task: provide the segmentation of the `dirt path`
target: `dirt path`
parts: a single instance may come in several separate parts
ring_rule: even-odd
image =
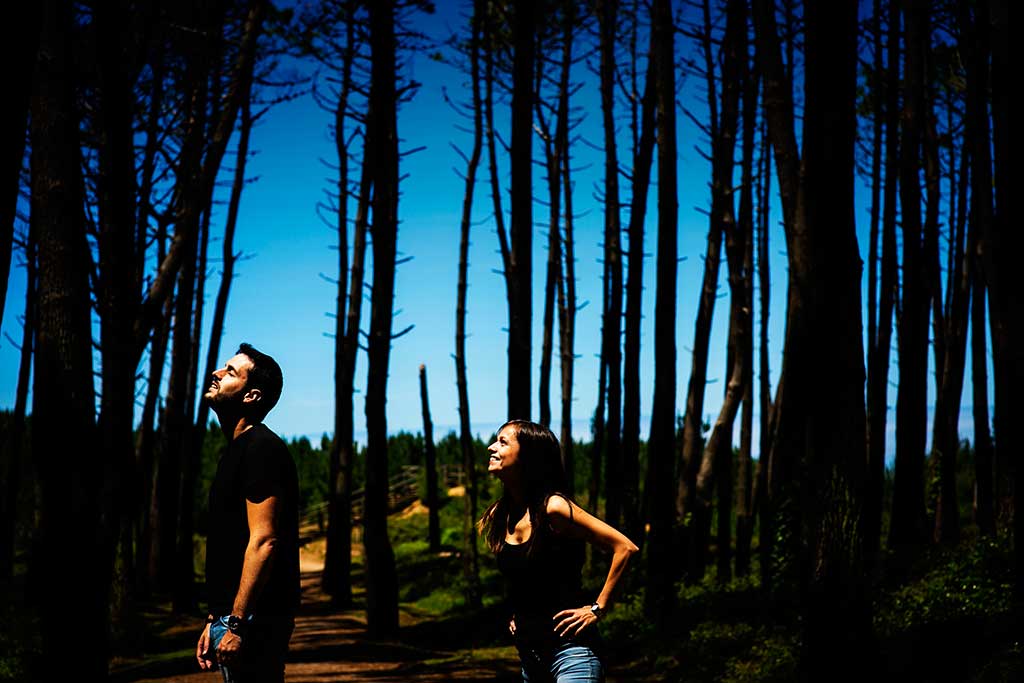
[[[376,683],[403,683],[409,681],[520,681],[515,653],[510,648],[462,649],[457,638],[445,638],[444,629],[437,624],[422,619],[403,608],[400,613],[400,634],[397,640],[371,640],[366,637],[364,611],[335,611],[319,588],[319,573],[323,563],[315,549],[305,549],[301,556],[303,599],[297,618],[286,668],[286,680],[290,683],[325,683],[333,681],[372,681]],[[120,683],[216,683],[220,681],[219,673],[199,672],[194,657],[195,642],[202,627],[200,619],[185,620],[160,634],[161,653],[134,659],[120,658],[113,660],[111,680]]]

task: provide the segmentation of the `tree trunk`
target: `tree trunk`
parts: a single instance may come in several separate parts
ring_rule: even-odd
[[[177,536],[185,458],[193,417],[187,410],[190,383],[193,339],[192,326],[197,254],[202,207],[211,195],[201,192],[197,179],[201,172],[203,142],[205,135],[207,92],[207,56],[199,55],[190,60],[185,77],[191,105],[187,119],[189,123],[183,140],[176,192],[182,197],[182,203],[189,208],[180,215],[172,251],[177,247],[182,248],[174,316],[170,372],[161,427],[160,448],[155,473],[156,482],[151,521],[155,525],[154,544],[150,552],[150,581],[159,590],[168,590],[175,586],[175,573],[178,569],[177,552]]]
[[[868,337],[867,438],[868,475],[865,496],[865,551],[869,557],[869,566],[873,566],[880,549],[885,470],[887,406],[893,313],[898,295],[896,243],[897,192],[899,180],[899,56],[900,12],[890,3],[888,25],[888,47],[884,81],[884,102],[876,116],[884,118],[884,187],[882,191],[880,278],[876,316],[874,320],[874,335]],[[875,59],[879,70],[883,68],[880,55],[881,35],[876,38]],[[875,32],[881,33],[880,24]],[[880,177],[875,182],[883,183]]]
[[[468,279],[468,257],[473,199],[477,172],[482,152],[483,116],[483,103],[480,90],[480,51],[486,10],[483,0],[474,0],[469,49],[473,120],[473,147],[466,167],[464,196],[461,215],[456,314],[455,355],[456,379],[459,402],[459,438],[465,482],[465,509],[463,530],[465,543],[462,553],[463,571],[466,588],[466,603],[472,608],[478,608],[482,605],[479,577],[479,559],[475,528],[478,492],[477,487],[477,465],[471,426],[465,347]]]
[[[71,53],[72,7],[64,2],[44,2],[41,9],[42,23],[35,89],[31,102],[31,214],[38,247],[38,325],[36,333],[32,415],[32,454],[40,489],[39,522],[31,569],[40,619],[40,649],[30,678],[37,680],[105,679],[107,675],[109,583],[104,584],[104,557],[95,551],[100,540],[98,512],[102,467],[83,455],[96,453],[100,446],[95,421],[88,269],[89,253],[83,215],[83,187],[79,155],[78,123],[74,107],[75,55]],[[75,560],[75,580],[68,581],[68,557]]]
[[[643,542],[644,533],[639,491],[640,402],[641,393],[639,373],[640,364],[644,245],[644,228],[655,137],[654,120],[654,77],[652,65],[649,60],[641,103],[639,139],[633,151],[630,217],[628,228],[628,273],[626,287],[626,299],[623,374],[622,472],[624,525],[627,535],[639,545]]]
[[[743,265],[746,238],[736,223],[732,189],[733,163],[739,108],[739,98],[743,84],[740,63],[741,35],[745,30],[744,11],[736,0],[731,0],[727,7],[727,23],[722,48],[723,52],[721,113],[714,130],[712,158],[712,205],[709,234],[709,254],[705,261],[705,279],[698,315],[694,354],[687,414],[694,418],[685,424],[700,426],[705,384],[711,321],[717,289],[718,254],[711,256],[711,231],[717,232],[718,245],[724,234],[729,269],[730,311],[728,347],[729,365],[727,391],[717,419],[699,458],[693,452],[689,461],[685,445],[683,466],[689,475],[697,467],[692,490],[684,476],[680,478],[677,512],[681,518],[692,514],[691,531],[690,570],[693,580],[698,580],[704,575],[712,518],[712,488],[718,475],[730,478],[718,489],[720,504],[725,497],[731,512],[731,461],[733,424],[744,393],[743,381],[745,374],[743,347],[750,312],[743,313],[745,295]],[[689,435],[692,447],[700,444],[700,431],[695,434],[684,431],[684,440]],[[720,561],[724,557],[728,568],[729,545],[718,547]],[[706,41],[710,44],[710,18],[705,18]],[[728,529],[730,514],[718,521]],[[709,264],[713,261],[714,279],[709,279]],[[695,416],[690,411],[691,400],[696,408]],[[694,375],[702,380],[696,386],[693,381]],[[711,104],[712,117],[717,108]],[[705,16],[710,15],[705,4]],[[701,311],[707,314],[702,321]],[[712,89],[708,97],[715,97]]]
[[[373,152],[367,160],[373,164],[373,277],[370,328],[368,344],[368,376],[365,409],[367,425],[367,440],[364,533],[367,585],[367,623],[369,632],[376,637],[394,635],[398,629],[398,587],[394,556],[387,530],[388,496],[388,461],[386,411],[386,391],[391,343],[398,216],[398,155],[396,79],[396,50],[393,3],[389,0],[370,5],[371,82],[370,91],[370,110],[374,120]]]
[[[605,520],[613,526],[619,526],[622,510],[622,467],[621,422],[622,386],[621,332],[623,301],[623,281],[619,184],[619,165],[615,132],[614,89],[616,73],[615,42],[618,19],[618,0],[601,0],[596,8],[600,37],[600,62],[599,67],[601,106],[604,138],[604,256],[609,282],[604,291],[606,302],[603,308],[602,334],[607,376],[606,460],[605,487],[606,506]]]
[[[676,378],[675,312],[676,306],[678,203],[676,163],[677,155],[675,110],[674,29],[671,7],[669,0],[655,0],[652,6],[652,21],[656,48],[653,52],[657,80],[658,206],[658,238],[655,313],[655,374],[651,429],[648,445],[649,463],[648,491],[650,510],[650,530],[647,545],[647,583],[645,595],[645,612],[655,623],[664,624],[674,610],[675,596],[671,566],[674,512],[673,499],[673,462],[675,450],[675,400]]]
[[[764,514],[767,508],[764,504],[768,490],[767,481],[769,457],[771,415],[773,408],[771,393],[768,329],[770,314],[770,267],[768,254],[770,215],[771,181],[771,148],[767,131],[767,119],[761,116],[761,153],[759,179],[757,249],[757,270],[759,289],[759,306],[760,316],[758,349],[759,385],[758,390],[759,418],[759,454],[754,479],[754,490],[752,494],[752,511],[760,519],[759,534],[759,554],[763,587],[770,585],[769,576],[770,559],[773,537],[769,514]],[[760,74],[754,76],[760,81]]]
[[[934,538],[937,542],[954,543],[959,539],[960,526],[956,459],[960,449],[959,422],[966,356],[966,345],[972,278],[968,253],[977,247],[973,238],[965,251],[967,176],[968,176],[967,155],[961,155],[959,186],[951,179],[951,203],[959,206],[956,216],[951,216],[950,260],[953,266],[947,270],[947,309],[944,315],[945,354],[942,379],[936,399],[937,428],[933,434],[933,449],[939,460],[940,485],[935,518]],[[951,167],[950,176],[956,175]]]
[[[923,543],[927,537],[925,525],[925,475],[924,460],[927,423],[927,372],[929,293],[920,209],[921,203],[919,171],[921,156],[925,99],[925,69],[930,34],[927,3],[911,0],[904,9],[906,50],[905,74],[906,92],[902,116],[902,144],[900,158],[900,196],[903,237],[903,298],[898,324],[899,383],[897,387],[895,472],[890,543],[895,550]]]
[[[701,500],[697,488],[698,471],[702,466],[701,455],[704,451],[705,443],[702,435],[704,397],[707,381],[707,367],[711,329],[718,284],[722,235],[725,224],[734,222],[730,190],[732,185],[732,156],[734,148],[738,90],[735,82],[723,78],[723,113],[719,116],[714,60],[712,49],[712,29],[709,2],[705,0],[702,6],[704,19],[702,38],[712,152],[711,208],[701,291],[695,322],[692,358],[683,423],[682,449],[680,454],[678,488],[676,496],[676,515],[681,520],[691,519],[684,527],[686,538],[681,546],[688,555],[679,563],[681,571],[699,576],[703,571],[701,555],[706,544],[705,530],[710,524],[709,499]],[[731,103],[728,114],[724,111],[727,97]]]
[[[534,70],[535,7],[533,0],[524,0],[515,4],[512,30],[513,52],[513,71],[511,140],[510,249],[505,275],[508,285],[509,327],[508,365],[507,369],[508,419],[529,419],[531,414],[532,249],[532,126]]]
[[[743,310],[747,318],[745,336],[737,353],[743,355],[742,363],[744,370],[740,442],[736,470],[736,575],[743,576],[749,575],[750,545],[753,528],[752,501],[752,464],[751,459],[753,419],[753,317],[754,177],[753,170],[759,83],[751,74],[746,13],[745,5],[738,8],[741,27],[738,39],[739,78],[743,86],[743,125],[741,183],[738,225],[738,232],[744,236],[743,275]]]
[[[138,523],[136,546],[136,595],[141,598],[148,597],[152,586],[150,579],[156,569],[151,570],[151,553],[155,541],[152,517],[156,491],[155,466],[154,462],[157,430],[155,422],[170,333],[170,325],[175,301],[172,296],[165,300],[162,320],[156,324],[151,342],[146,392],[136,445],[136,461],[142,498],[140,503],[141,517]],[[157,261],[161,261],[165,253],[166,229],[161,225],[156,239],[158,247]]]
[[[421,403],[424,428],[424,445],[425,457],[427,497],[425,502],[429,510],[428,533],[428,544],[431,552],[440,552],[441,547],[439,517],[438,484],[436,460],[436,453],[433,437],[433,426],[430,414],[425,365],[421,364],[419,368]]]
[[[352,514],[351,507],[353,443],[353,387],[362,297],[362,281],[368,206],[370,199],[369,118],[364,136],[364,153],[353,242],[352,269],[349,273],[348,233],[349,171],[349,140],[346,130],[346,122],[352,85],[352,67],[356,51],[355,28],[355,2],[345,3],[345,45],[342,55],[340,91],[335,109],[334,137],[339,169],[337,207],[338,258],[339,262],[335,318],[334,430],[329,463],[328,517],[324,568],[321,575],[321,585],[336,607],[348,607],[352,604],[351,551]],[[351,285],[347,288],[346,277],[351,277]]]

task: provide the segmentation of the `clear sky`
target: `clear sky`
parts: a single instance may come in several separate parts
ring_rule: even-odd
[[[315,206],[333,186],[335,173],[321,161],[337,162],[328,128],[332,118],[307,96],[274,107],[253,131],[249,176],[257,179],[244,192],[234,246],[248,257],[236,265],[221,350],[225,360],[243,340],[278,358],[286,377],[283,397],[266,422],[285,437],[307,436],[315,442],[333,431],[333,338],[335,287],[320,276],[337,278],[337,235],[318,218]],[[400,110],[398,124],[404,150],[424,146],[425,150],[403,158],[398,250],[412,259],[397,269],[394,330],[414,325],[412,331],[392,343],[387,412],[389,431],[422,431],[417,367],[426,364],[436,437],[458,424],[454,363],[455,297],[463,181],[455,171],[465,166],[450,144],[468,147],[471,139],[443,99],[442,87],[455,97],[468,96],[467,76],[421,52],[407,57],[408,74],[424,84],[414,99]],[[506,415],[507,308],[489,191],[486,165],[478,173],[469,274],[467,365],[473,431],[486,439]],[[573,432],[576,438],[589,438],[589,426],[596,403],[600,330],[603,210],[594,196],[603,174],[602,153],[581,142],[574,147],[578,313],[577,318]],[[701,284],[707,227],[710,167],[695,148],[707,149],[707,142],[685,116],[679,115],[679,250],[677,326],[677,412],[682,413],[690,368],[694,321]],[[647,438],[653,385],[653,322],[656,216],[652,202],[646,229],[641,365],[642,438]],[[704,419],[714,421],[725,386],[725,345],[728,314],[727,269],[723,253],[708,372]],[[783,337],[786,269],[780,210],[775,205],[771,235],[772,301],[770,334],[772,387],[777,382]],[[546,206],[534,206],[533,419],[539,417],[537,399],[547,243]],[[602,140],[596,76],[582,63],[573,76],[583,84],[575,102],[587,114],[578,131],[594,147]],[[207,335],[219,276],[220,241],[226,210],[223,204],[214,211],[210,249],[212,278],[208,279],[202,359],[206,356]],[[20,342],[19,316],[24,306],[24,272],[15,256],[2,331]],[[0,408],[13,407],[19,353],[8,338],[0,339]],[[441,41],[463,21],[456,2],[441,0],[436,16],[423,17],[420,30]],[[699,116],[707,115],[701,82],[680,77],[678,101]],[[867,190],[859,187],[858,230],[862,255],[867,244]],[[551,397],[553,417],[561,414],[556,336]],[[364,402],[355,398],[356,439],[365,439]],[[961,434],[970,438],[969,362]],[[361,394],[366,382],[366,357],[359,353],[356,385]],[[544,196],[544,171],[534,167],[534,196]],[[694,50],[692,43],[680,37],[677,51]],[[889,390],[890,407],[895,406],[895,384]],[[889,412],[891,454],[894,411]],[[363,327],[365,331],[370,307],[365,304]],[[297,64],[307,74],[312,66]]]

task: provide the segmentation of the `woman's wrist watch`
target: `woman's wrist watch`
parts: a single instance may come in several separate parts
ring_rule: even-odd
[[[595,617],[599,619],[604,616],[605,611],[598,602],[594,602],[590,607],[591,612],[595,615]]]

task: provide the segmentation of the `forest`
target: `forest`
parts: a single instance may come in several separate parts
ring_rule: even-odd
[[[318,212],[335,233],[331,326],[333,419],[318,442],[293,437],[288,444],[300,475],[303,605],[288,664],[288,680],[518,680],[499,573],[474,524],[501,487],[487,476],[487,438],[471,429],[475,374],[466,357],[472,334],[501,337],[505,364],[506,415],[555,427],[574,500],[641,546],[603,626],[610,681],[769,681],[881,678],[994,681],[1024,678],[1024,515],[1015,515],[1016,490],[1024,488],[1018,380],[1024,377],[1023,316],[1011,262],[1022,246],[1009,191],[1009,0],[459,0],[458,24],[442,37],[422,28],[439,7],[428,0],[41,0],[10,5],[2,42],[10,77],[0,241],[0,319],[22,330],[13,402],[0,412],[0,680],[213,681],[195,667],[195,644],[204,616],[204,566],[209,486],[226,441],[201,391],[238,342],[224,333],[245,244],[236,243],[240,203],[258,187],[248,169],[257,122],[298,98],[313,98],[329,120],[331,186]],[[444,230],[458,248],[450,301],[431,304],[453,321],[450,368],[431,367],[432,382],[457,386],[458,429],[435,435],[424,366],[418,396],[394,397],[388,368],[410,328],[396,324],[396,268],[403,263],[403,165],[422,145],[402,114],[422,89],[408,65],[418,52],[460,70],[444,93],[463,195],[447,198],[462,218]],[[488,242],[498,253],[503,329],[471,329],[471,242]],[[702,279],[680,289],[680,192],[689,185],[704,191]],[[580,300],[579,222],[588,211],[601,218],[600,299]],[[600,309],[598,376],[581,375],[576,321],[587,303]],[[397,399],[422,407],[422,432],[389,429],[388,412]],[[712,383],[714,309],[726,327],[722,383]],[[587,553],[585,584],[599,588],[609,558]],[[586,155],[600,160],[592,194],[577,181]],[[17,269],[27,278],[23,308],[6,294]],[[286,65],[298,62],[324,75],[315,88]],[[583,383],[598,385],[596,407],[573,397]],[[682,290],[697,300],[692,320],[679,320]],[[711,175],[678,162],[693,147]],[[590,419],[590,438],[573,437],[573,419]],[[653,358],[653,383],[641,386],[642,358]],[[770,312],[782,318],[782,338],[769,338]],[[579,134],[585,108],[600,139]],[[785,293],[783,310],[770,309],[772,288]]]

